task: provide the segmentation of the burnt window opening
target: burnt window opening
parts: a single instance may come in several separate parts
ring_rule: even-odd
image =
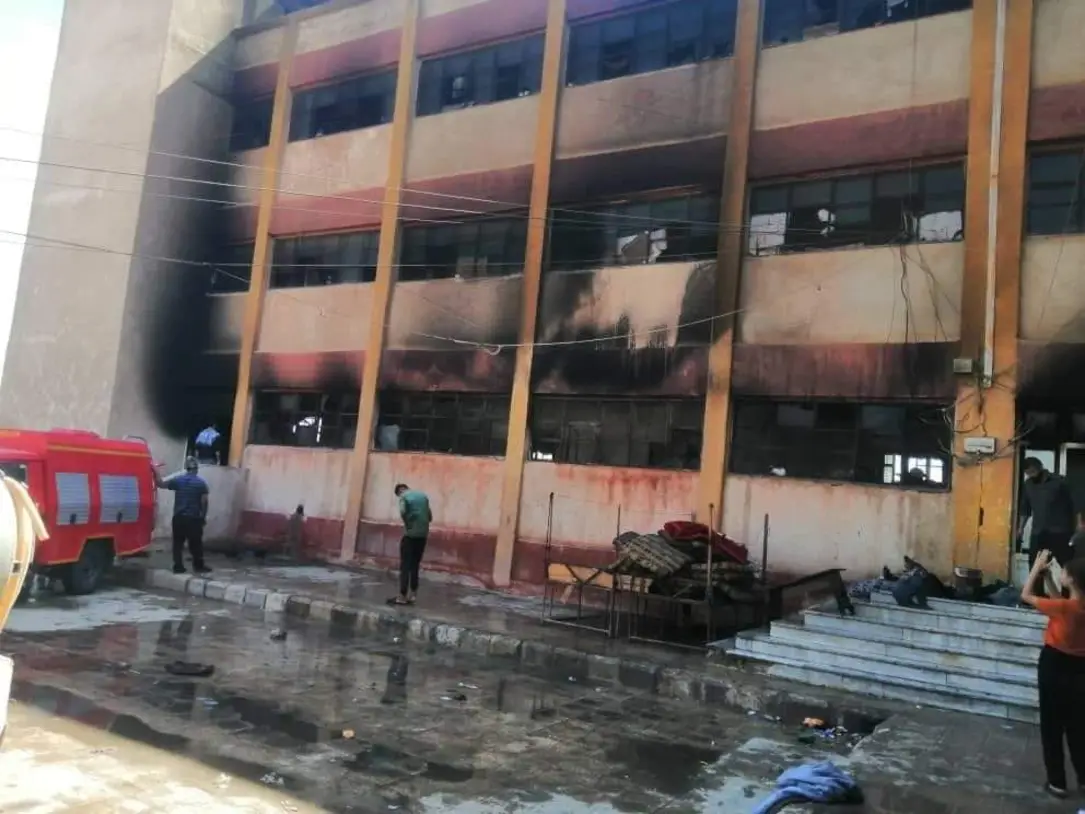
[[[353,389],[349,391],[330,392],[259,390],[254,393],[249,443],[256,445],[335,448],[342,449],[353,448],[357,429],[359,405],[359,390]]]
[[[762,37],[765,46],[796,42],[833,34],[864,29],[972,8],[972,0],[765,0]]]
[[[263,148],[269,144],[273,105],[273,98],[267,97],[247,102],[235,104],[233,108],[233,117],[229,142],[229,149],[234,152]]]
[[[494,277],[522,273],[526,250],[527,221],[526,213],[513,216],[486,218],[444,225],[407,226],[403,228],[398,279],[404,281],[450,278]]]
[[[681,0],[615,17],[575,25],[571,31],[567,56],[566,81],[571,87],[713,59],[728,57],[733,53],[737,7],[737,0]]]
[[[417,101],[417,115],[426,116],[462,108],[493,103],[537,94],[541,88],[543,51],[544,40],[540,34],[531,37],[473,51],[423,61],[420,68]]]
[[[291,109],[290,140],[295,141],[377,126],[391,122],[393,117],[396,82],[396,71],[357,77],[327,85],[300,91],[295,95]]]
[[[551,210],[549,222],[549,268],[556,270],[579,270],[596,267],[710,260],[716,256],[717,248],[719,200],[715,195],[687,194],[678,197],[618,203],[603,207],[572,211]]]
[[[859,246],[882,246],[892,244],[959,241],[963,239],[965,190],[964,169],[961,163],[916,169],[765,186],[752,189],[750,200],[749,253],[755,256]]]
[[[508,430],[509,397],[504,395],[437,392],[382,391],[379,395],[379,412],[373,448],[380,451],[424,452],[470,456],[504,457]]]
[[[950,488],[952,428],[945,418],[952,405],[833,402],[789,402],[765,400],[737,400],[735,407],[731,444],[730,471],[736,474],[827,480],[915,488],[946,489]]]
[[[379,242],[379,231],[358,232],[275,239],[269,288],[288,288],[371,282],[375,280]]]
[[[1085,204],[1082,200],[1085,180],[1085,152],[1080,148],[1076,150],[1034,154],[1030,157],[1026,206],[1028,233],[1037,235],[1075,233],[1085,232]]]
[[[241,293],[249,290],[251,278],[251,267],[254,251],[254,243],[246,243],[229,245],[215,258],[210,262],[209,293],[218,294]]]
[[[700,466],[705,402],[703,398],[665,399],[601,399],[586,397],[534,396],[531,402],[529,424],[529,456],[531,460],[560,463],[682,470],[697,470]]]

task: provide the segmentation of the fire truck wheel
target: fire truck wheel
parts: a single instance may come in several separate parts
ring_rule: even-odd
[[[67,567],[61,572],[61,579],[68,595],[83,595],[94,593],[113,560],[113,553],[111,544],[105,541],[90,541],[84,547],[80,559]]]

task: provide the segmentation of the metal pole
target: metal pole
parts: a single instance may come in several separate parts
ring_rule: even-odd
[[[762,569],[761,581],[764,586],[767,582],[767,562],[768,550],[769,528],[769,516],[767,512],[764,516],[763,527],[763,534],[762,557],[761,563]]]

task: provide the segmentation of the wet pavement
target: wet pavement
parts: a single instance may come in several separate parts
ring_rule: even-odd
[[[881,721],[858,721],[849,734],[832,740],[810,735],[797,720],[776,721],[737,710],[670,701],[645,692],[529,668],[517,662],[402,641],[396,636],[347,634],[330,624],[275,615],[209,601],[116,588],[86,598],[48,597],[15,610],[0,645],[15,656],[17,675],[10,731],[0,755],[0,811],[39,814],[66,812],[308,811],[486,814],[603,814],[641,812],[750,814],[782,770],[803,761],[831,759],[858,777],[868,802],[854,807],[792,807],[787,811],[915,814],[1075,812],[1077,805],[1049,802],[1039,795],[1039,742],[1035,728],[918,709]],[[208,678],[177,677],[164,669],[176,659],[215,666]],[[284,628],[285,640],[270,635]]]

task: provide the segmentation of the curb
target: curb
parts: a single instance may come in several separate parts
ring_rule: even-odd
[[[609,682],[630,690],[650,693],[664,698],[731,708],[776,718],[799,718],[813,715],[846,727],[855,717],[883,719],[894,712],[896,705],[772,679],[742,666],[743,662],[706,662],[706,671],[677,669],[654,663],[592,653],[484,630],[431,621],[403,612],[343,605],[297,593],[273,591],[243,583],[231,583],[152,568],[123,568],[114,571],[118,581],[130,587],[149,587],[300,618],[325,621],[339,633],[376,633],[413,642],[458,650],[475,655],[510,659],[530,669],[549,671],[568,676],[571,681],[590,680]]]

